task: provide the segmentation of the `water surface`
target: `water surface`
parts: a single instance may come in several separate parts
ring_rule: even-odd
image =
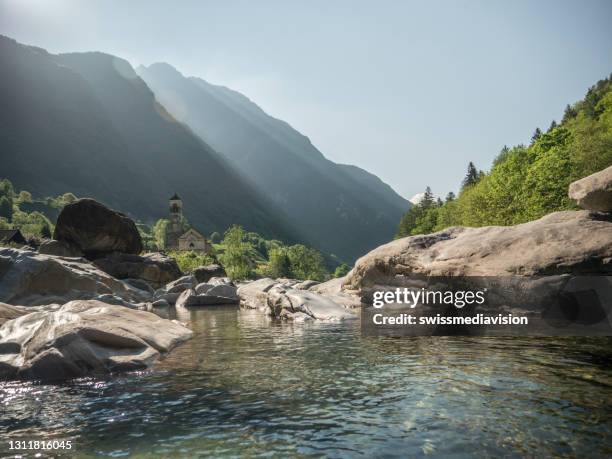
[[[0,455],[9,455],[8,439],[72,439],[77,450],[65,456],[100,457],[429,457],[603,457],[612,455],[612,340],[608,338],[473,338],[451,337],[413,338],[361,338],[358,320],[341,323],[275,323],[258,313],[227,306],[181,312],[178,319],[190,322],[196,336],[177,349],[150,371],[113,376],[88,378],[57,385],[11,382],[0,383]]]

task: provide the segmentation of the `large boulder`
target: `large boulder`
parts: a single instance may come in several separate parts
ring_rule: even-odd
[[[569,188],[569,197],[574,200],[582,208],[596,211],[607,212],[612,212],[612,165],[610,167],[572,183]]]
[[[55,311],[36,311],[9,321],[0,326],[0,379],[63,379],[95,374],[145,369],[178,344],[190,338],[193,332],[176,322],[170,321],[148,312],[132,310],[121,306],[110,305],[97,301],[71,301]]]
[[[78,200],[64,207],[58,217],[54,233],[54,239],[64,242],[77,247],[89,258],[96,258],[107,253],[114,252],[137,254],[141,252],[143,248],[141,238],[134,222],[124,214],[110,209],[95,200],[86,198]]]
[[[227,276],[226,272],[222,266],[218,264],[210,264],[212,265],[200,266],[193,270],[192,274],[194,275],[198,283],[202,283],[207,282],[212,278],[217,277],[223,277]]]
[[[110,276],[84,260],[57,257],[26,250],[7,248],[2,248],[0,252],[0,302],[23,305],[40,305],[56,302],[62,304],[74,299],[91,299],[103,294],[112,294],[118,296],[131,303],[136,303],[148,300],[146,293]]]
[[[357,261],[355,267],[345,278],[342,285],[342,290],[358,292],[365,301],[370,301],[372,292],[390,287],[413,287],[415,280],[436,277],[479,277],[483,278],[500,277],[517,279],[517,288],[538,295],[538,289],[542,289],[541,276],[550,277],[549,290],[555,288],[554,281],[561,289],[572,276],[612,274],[612,215],[578,211],[554,212],[536,221],[508,227],[496,226],[476,228],[453,227],[433,234],[408,237],[396,240],[375,249]],[[553,276],[563,276],[563,282],[556,281]]]
[[[156,289],[181,277],[182,273],[175,260],[160,253],[149,253],[142,256],[139,255],[114,252],[103,257],[95,259],[93,262],[98,268],[118,279],[140,279],[147,282]]]

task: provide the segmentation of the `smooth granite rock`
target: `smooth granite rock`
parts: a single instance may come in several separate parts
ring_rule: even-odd
[[[193,333],[181,324],[161,318],[154,314],[91,300],[70,302],[55,311],[37,311],[6,322],[0,328],[0,379],[32,379],[53,380],[86,376],[86,375],[145,369],[178,344],[190,338]]]
[[[137,254],[141,252],[143,248],[141,237],[133,220],[121,213],[110,209],[102,204],[92,199],[86,198],[77,200],[65,206],[59,214],[55,228],[53,238],[77,247],[89,258],[96,258],[104,254],[115,252]]]

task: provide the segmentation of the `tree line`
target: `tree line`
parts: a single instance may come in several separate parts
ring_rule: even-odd
[[[582,100],[572,105],[567,105],[560,123],[553,120],[546,132],[536,127],[529,145],[520,145],[510,148],[504,146],[496,157],[490,170],[486,172],[479,170],[471,161],[457,197],[451,191],[442,202],[441,198],[435,199],[432,191],[428,186],[422,200],[411,208],[401,219],[396,237],[402,237],[419,234],[427,234],[453,226],[513,225],[533,220],[555,211],[576,209],[575,204],[568,198],[567,191],[570,183],[612,165],[612,75],[592,86]]]

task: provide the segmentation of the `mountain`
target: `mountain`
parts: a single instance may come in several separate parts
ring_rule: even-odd
[[[289,223],[302,230],[301,237],[320,249],[337,255],[346,260],[352,260],[371,249],[393,238],[399,219],[411,205],[375,176],[354,166],[340,165],[328,160],[312,144],[309,139],[283,121],[273,118],[242,94],[224,87],[213,85],[199,78],[185,77],[170,65],[161,63],[137,68],[137,72],[154,92],[157,99],[175,117],[186,124],[217,151],[225,156],[243,176],[287,215]]]
[[[168,198],[176,192],[183,198],[186,216],[192,225],[206,234],[224,230],[232,224],[240,224],[267,237],[293,241],[297,240],[296,233],[285,223],[287,218],[249,184],[217,153],[184,125],[178,122],[155,100],[154,94],[126,61],[108,54],[88,53],[53,55],[39,48],[23,45],[0,35],[0,165],[0,177],[8,177],[18,189],[26,189],[39,196],[55,195],[70,191],[81,197],[89,196],[144,221],[151,222],[167,215]]]

